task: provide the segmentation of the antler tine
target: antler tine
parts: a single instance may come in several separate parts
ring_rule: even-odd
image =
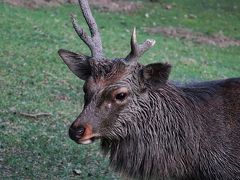
[[[102,44],[100,36],[96,22],[93,16],[92,15],[91,10],[88,3],[88,0],[78,0],[80,7],[81,10],[86,22],[87,22],[91,35],[91,37],[87,35],[87,34],[83,29],[82,27],[78,25],[77,21],[73,15],[72,16],[72,21],[73,27],[78,35],[82,40],[88,46],[91,51],[92,58],[93,57],[97,59],[101,59],[103,56],[103,51]]]
[[[136,32],[136,28],[134,28],[132,33],[131,40],[131,51],[126,58],[126,59],[128,62],[133,61],[137,61],[140,56],[141,56],[148,50],[152,47],[154,46],[156,41],[152,39],[148,39],[141,44],[138,45],[137,43]]]

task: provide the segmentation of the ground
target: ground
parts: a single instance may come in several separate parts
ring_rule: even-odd
[[[0,89],[0,179],[120,179],[108,166],[108,159],[103,157],[99,149],[99,142],[86,146],[78,145],[69,139],[67,133],[69,125],[81,112],[83,100],[82,82],[70,72],[58,56],[57,51],[62,48],[89,55],[89,50],[80,40],[72,28],[69,15],[73,13],[77,15],[80,24],[86,29],[86,25],[79,11],[79,7],[73,4],[65,4],[61,6],[30,8],[14,6],[4,3],[0,3]],[[121,11],[115,12],[104,10],[98,7],[92,9],[100,29],[106,57],[125,57],[129,51],[129,42],[132,29],[136,26],[139,43],[148,38],[156,40],[157,44],[141,58],[141,62],[145,64],[158,61],[167,62],[173,65],[172,72],[170,79],[180,81],[207,80],[227,78],[240,76],[240,48],[237,43],[229,46],[221,46],[196,42],[194,38],[200,36],[213,37],[217,34],[238,43],[240,39],[240,2],[224,0],[205,0],[201,1],[187,0],[163,0],[158,3],[152,3],[145,1],[140,2],[141,7],[132,12]],[[182,37],[178,30],[189,33],[195,37],[188,38]],[[160,29],[167,30],[160,33],[148,32],[147,30]],[[175,33],[167,33],[171,27]]]

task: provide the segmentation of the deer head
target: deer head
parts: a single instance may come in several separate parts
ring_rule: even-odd
[[[156,63],[145,66],[138,62],[140,56],[153,46],[156,41],[148,39],[141,44],[137,44],[136,32],[135,27],[131,37],[131,52],[124,58],[119,58],[109,59],[104,57],[101,40],[97,25],[93,17],[87,0],[79,0],[81,10],[90,30],[91,36],[90,36],[78,25],[74,16],[72,16],[72,21],[73,27],[80,38],[87,45],[91,51],[91,56],[76,53],[61,49],[58,52],[60,56],[72,72],[81,79],[85,81],[83,88],[85,101],[84,108],[78,117],[72,124],[69,129],[69,137],[78,143],[85,144],[91,143],[95,138],[113,139],[117,140],[125,137],[131,133],[128,127],[131,123],[135,127],[137,117],[141,106],[141,102],[148,99],[143,97],[146,96],[145,92],[153,90],[162,86],[166,83],[170,70],[170,65],[161,63]]]

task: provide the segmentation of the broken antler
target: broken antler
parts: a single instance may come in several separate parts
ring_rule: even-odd
[[[103,50],[100,36],[96,22],[93,16],[92,15],[88,2],[88,0],[78,0],[79,2],[80,7],[84,17],[88,25],[91,35],[91,37],[87,35],[87,34],[83,29],[82,27],[78,25],[77,21],[73,15],[72,16],[72,23],[74,28],[78,35],[84,42],[90,48],[92,57],[99,59],[103,58]]]
[[[126,58],[126,61],[130,62],[135,61],[148,50],[152,47],[154,46],[156,41],[151,39],[148,39],[141,44],[139,46],[137,43],[136,33],[136,29],[134,28],[131,39],[131,51]]]

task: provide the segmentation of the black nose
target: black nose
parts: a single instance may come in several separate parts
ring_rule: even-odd
[[[69,129],[69,136],[72,140],[77,141],[82,138],[83,135],[85,131],[85,128],[82,126],[76,127],[72,127],[72,125]]]

